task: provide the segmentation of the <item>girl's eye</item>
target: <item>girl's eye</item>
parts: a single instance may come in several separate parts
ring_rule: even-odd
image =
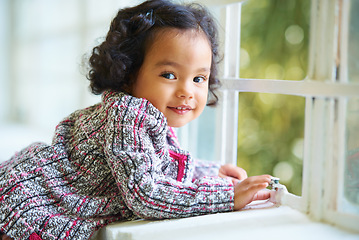
[[[161,76],[167,79],[174,80],[172,79],[176,79],[175,75],[172,73],[164,73],[162,74],[161,75]]]
[[[207,79],[205,77],[201,76],[197,77],[196,77],[192,80],[196,83],[201,83],[205,81]]]

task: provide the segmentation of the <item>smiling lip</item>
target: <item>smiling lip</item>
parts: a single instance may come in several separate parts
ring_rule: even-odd
[[[173,111],[178,114],[184,114],[192,110],[194,110],[189,106],[188,106],[182,105],[184,106],[170,107],[168,108],[171,109]]]

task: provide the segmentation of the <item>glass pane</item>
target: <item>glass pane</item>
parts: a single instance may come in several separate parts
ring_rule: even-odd
[[[304,130],[304,121],[305,99],[302,97],[274,94],[254,93],[239,93],[239,100],[238,152],[238,160],[237,164],[246,170],[249,176],[264,174],[270,174],[280,178],[280,183],[285,184],[290,192],[297,195],[301,195],[302,185],[303,144]]]
[[[287,80],[303,80],[307,74],[309,33],[310,0],[248,0],[242,5],[241,22],[241,41],[240,64],[240,78],[247,78],[274,79]]]
[[[347,139],[346,137],[347,145],[346,164],[344,177],[345,179],[345,195],[348,200],[353,203],[359,205],[359,137],[358,139],[359,133],[359,98],[352,99],[348,102],[347,119],[347,132],[346,130]]]
[[[359,28],[359,14],[358,16],[359,8],[359,1],[351,1],[350,20],[349,25],[349,29],[348,50],[349,48],[348,55],[348,70],[349,82],[358,83],[359,83]]]
[[[352,98],[348,101],[347,112],[346,147],[346,161],[344,179],[345,196],[348,201],[359,206],[359,136],[359,98]],[[351,5],[349,27],[349,32],[348,59],[349,57],[348,66],[348,81],[354,83],[359,83],[359,44],[358,46],[359,38],[359,16],[357,13],[359,10],[359,1],[351,1]]]
[[[209,107],[205,107],[203,113],[196,119],[185,126],[178,129],[176,129],[178,138],[180,143],[181,147],[189,151],[194,158],[211,161],[215,161],[219,162],[221,159],[216,159],[217,153],[218,148],[216,148],[216,130],[215,126],[217,126],[216,121],[216,108]]]

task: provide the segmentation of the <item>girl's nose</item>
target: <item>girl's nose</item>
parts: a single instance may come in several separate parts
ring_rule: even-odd
[[[193,98],[193,87],[190,83],[186,82],[184,83],[179,83],[176,92],[176,96],[180,98],[189,99]]]

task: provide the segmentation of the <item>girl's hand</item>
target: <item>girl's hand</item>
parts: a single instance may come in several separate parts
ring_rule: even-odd
[[[255,200],[264,200],[270,198],[270,191],[259,191],[266,188],[269,184],[271,180],[271,176],[269,175],[262,175],[260,176],[254,176],[247,178],[241,182],[234,186],[234,210],[239,210],[251,202]]]
[[[224,164],[226,165],[222,165],[219,170],[219,177],[224,178],[229,178],[233,183],[235,186],[239,181],[244,179],[247,178],[247,174],[245,170],[241,168],[231,164]]]

